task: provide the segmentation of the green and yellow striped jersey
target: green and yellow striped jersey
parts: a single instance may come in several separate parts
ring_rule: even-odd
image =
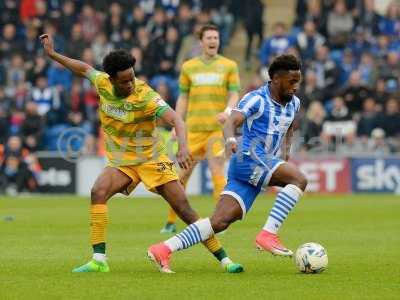
[[[165,150],[164,144],[158,136],[156,128],[156,118],[160,116],[169,109],[168,104],[162,100],[160,96],[143,81],[135,79],[135,88],[133,93],[125,98],[118,97],[115,93],[108,74],[93,69],[87,76],[91,82],[95,87],[100,99],[99,112],[101,126],[104,132],[106,145],[106,155],[111,166],[136,165],[157,157],[161,155]]]
[[[225,110],[228,100],[228,92],[238,92],[240,88],[240,84],[238,68],[235,62],[220,55],[218,55],[210,61],[206,63],[200,56],[187,61],[183,64],[179,80],[179,88],[181,93],[188,95],[188,106],[186,118],[187,127],[189,131],[193,132],[212,131],[221,130],[222,126],[217,122],[216,115]]]

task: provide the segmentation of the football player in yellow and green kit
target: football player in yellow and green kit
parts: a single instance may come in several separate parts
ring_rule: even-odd
[[[134,68],[135,60],[130,54],[122,50],[111,51],[103,60],[103,72],[96,70],[84,62],[67,57],[55,52],[52,38],[47,34],[39,36],[47,55],[79,76],[88,78],[95,87],[100,98],[99,111],[101,126],[105,136],[106,148],[106,153],[109,163],[97,179],[91,191],[90,219],[91,229],[91,242],[93,249],[93,258],[87,263],[73,270],[73,272],[108,272],[109,268],[105,255],[106,241],[105,234],[108,221],[107,202],[114,194],[121,192],[128,194],[142,181],[149,190],[159,193],[178,214],[183,221],[189,224],[194,222],[200,217],[189,205],[183,187],[179,182],[173,163],[164,153],[162,140],[157,137],[156,124],[157,117],[175,128],[179,146],[177,156],[177,161],[182,169],[189,168],[191,161],[190,155],[186,144],[186,129],[183,120],[146,83],[135,78]],[[231,273],[240,272],[244,269],[230,260],[216,238],[213,237],[203,244],[220,260],[224,269]],[[161,268],[162,272],[171,272],[169,268]]]
[[[195,161],[189,168],[181,170],[179,178],[185,186],[197,162],[206,158],[208,162],[208,166],[211,173],[213,185],[213,196],[216,202],[226,183],[224,172],[224,142],[222,128],[231,111],[236,105],[239,99],[240,82],[238,68],[236,63],[218,54],[218,50],[220,42],[218,28],[210,23],[200,28],[199,37],[202,49],[202,54],[185,62],[182,66],[179,81],[180,94],[176,106],[176,111],[186,122],[188,130],[188,148]],[[172,233],[176,231],[176,223],[177,215],[170,207],[166,224],[161,233]]]

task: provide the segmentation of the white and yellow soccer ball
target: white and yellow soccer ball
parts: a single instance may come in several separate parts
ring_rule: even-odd
[[[317,243],[310,242],[302,245],[297,249],[295,255],[295,259],[296,265],[299,270],[304,273],[320,273],[324,271],[327,267],[328,263],[328,258],[327,253],[323,246]]]

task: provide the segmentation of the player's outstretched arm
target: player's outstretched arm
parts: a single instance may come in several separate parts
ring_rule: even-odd
[[[226,143],[226,155],[228,158],[231,154],[236,153],[238,145],[235,136],[236,129],[244,123],[245,117],[242,113],[237,111],[233,111],[232,113],[225,123],[224,130],[224,135]]]
[[[184,122],[177,112],[169,108],[161,117],[163,121],[174,127],[176,133],[176,137],[178,144],[177,160],[180,167],[184,169],[188,169],[192,161],[187,145],[186,127]]]
[[[89,65],[79,60],[73,59],[65,56],[58,53],[54,50],[54,43],[52,37],[48,34],[43,34],[38,38],[40,38],[46,54],[52,59],[63,65],[77,75],[83,77],[85,77],[93,68]]]

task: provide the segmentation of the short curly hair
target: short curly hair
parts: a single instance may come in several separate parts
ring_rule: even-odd
[[[103,68],[106,73],[111,77],[116,77],[114,76],[118,73],[116,72],[127,70],[127,69],[132,67],[133,68],[136,62],[136,59],[128,52],[124,50],[114,50],[109,53],[104,57],[103,62]]]
[[[271,80],[275,74],[281,71],[289,71],[293,70],[296,71],[301,69],[301,65],[299,59],[295,56],[291,54],[282,54],[284,55],[277,56],[272,62],[268,70],[268,73]]]

